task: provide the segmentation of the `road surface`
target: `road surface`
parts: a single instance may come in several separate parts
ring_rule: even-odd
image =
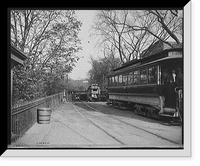
[[[39,124],[37,123],[20,138],[9,147],[13,148],[18,147],[35,148],[183,148],[182,139],[182,125],[173,125],[157,120],[138,115],[130,110],[120,110],[104,103],[106,102],[78,102],[74,103],[66,102],[60,105],[56,110],[52,112],[50,124]]]

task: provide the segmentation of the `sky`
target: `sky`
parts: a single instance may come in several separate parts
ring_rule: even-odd
[[[75,10],[76,15],[78,20],[82,22],[81,31],[80,31],[78,36],[81,41],[81,45],[83,50],[79,51],[76,55],[78,55],[80,58],[78,62],[78,63],[74,64],[77,66],[75,67],[74,67],[72,72],[69,74],[69,78],[74,79],[85,79],[87,76],[88,71],[91,69],[91,64],[89,63],[90,59],[90,56],[95,57],[93,58],[97,57],[97,52],[98,52],[95,48],[95,41],[94,37],[91,37],[91,27],[93,24],[94,18],[97,11],[93,10]]]

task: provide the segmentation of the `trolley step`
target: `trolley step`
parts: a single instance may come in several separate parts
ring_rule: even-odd
[[[176,109],[174,108],[169,108],[165,107],[164,109],[164,113],[165,112],[175,113],[176,111]]]

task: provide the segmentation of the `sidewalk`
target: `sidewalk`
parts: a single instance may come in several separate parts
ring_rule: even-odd
[[[35,123],[25,134],[10,146],[10,148],[65,148],[84,147],[82,148],[93,146],[117,146],[120,144],[114,140],[107,135],[103,131],[99,130],[86,119],[81,116],[81,114],[76,111],[73,104],[69,102],[66,102],[61,104],[58,108],[52,111],[51,117],[50,124],[41,124]],[[77,109],[84,111],[86,111],[80,107]]]
[[[53,111],[52,112],[51,117],[50,124],[39,124],[36,122],[24,135],[11,145],[11,147],[18,147],[16,148],[23,147],[30,147],[37,148],[49,146],[58,146],[64,144],[71,144],[73,140],[73,142],[78,141],[74,138],[76,137],[77,139],[77,136],[75,132],[70,131],[69,127],[65,125],[66,124],[62,122],[67,120],[66,115],[75,111],[72,103],[62,103],[58,108]],[[79,140],[83,143],[85,141],[81,140]],[[65,117],[66,119],[62,119]]]

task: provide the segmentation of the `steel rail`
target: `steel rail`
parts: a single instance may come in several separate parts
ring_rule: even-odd
[[[76,131],[70,127],[62,121],[58,119],[56,119],[52,117],[51,118],[61,123],[70,130],[75,133],[81,137],[94,144],[94,142],[93,142],[86,137]]]
[[[109,115],[108,116],[110,117],[121,122],[125,124],[136,128],[143,131],[153,135],[157,137],[170,142],[175,144],[182,145],[181,143],[174,141],[159,135],[144,129],[140,127],[134,125],[126,122],[124,121]],[[102,112],[98,110],[97,109],[92,107],[93,106],[90,106],[87,104],[83,102],[81,103],[83,103],[90,108],[97,112]]]
[[[95,126],[99,129],[101,130],[115,140],[121,144],[124,145],[126,144],[124,143],[118,139],[114,136],[109,133],[98,125],[92,121],[92,120],[85,116],[79,111],[78,110],[75,106],[74,104],[74,107],[75,111],[81,115],[83,117],[89,121]]]

